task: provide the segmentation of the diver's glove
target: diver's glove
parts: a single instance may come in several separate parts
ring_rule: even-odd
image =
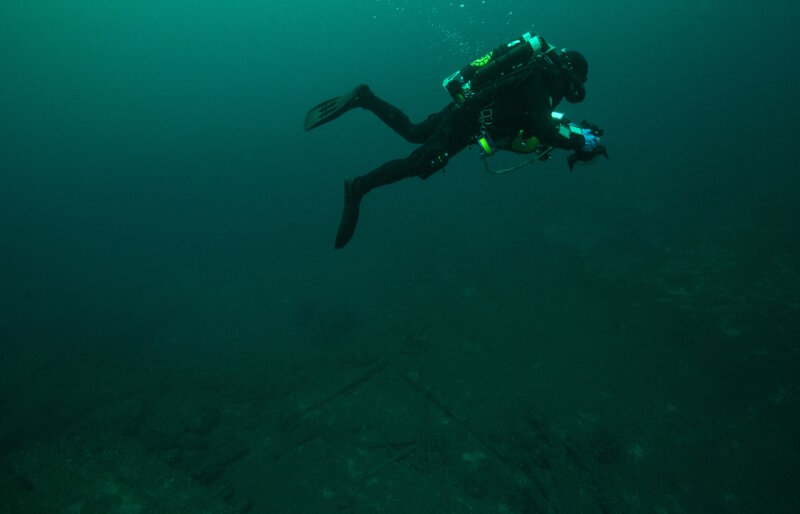
[[[584,145],[581,151],[584,153],[594,153],[595,149],[600,145],[600,138],[594,133],[592,129],[587,128],[583,128],[581,131],[584,138]]]
[[[596,155],[602,155],[608,159],[608,154],[605,146],[600,144],[600,138],[603,134],[603,130],[595,125],[584,120],[575,125],[581,128],[581,133],[584,138],[584,145],[581,149],[577,150],[567,158],[568,164],[571,172],[577,161],[586,162],[591,161]]]

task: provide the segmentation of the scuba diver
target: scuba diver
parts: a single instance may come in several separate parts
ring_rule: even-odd
[[[520,38],[498,47],[446,78],[442,84],[454,100],[439,112],[429,115],[426,120],[415,124],[399,109],[380,98],[365,84],[361,84],[348,93],[321,103],[308,112],[303,128],[307,131],[329,122],[356,107],[370,111],[408,142],[421,145],[405,158],[388,161],[373,171],[344,181],[344,209],[335,242],[335,249],[343,248],[352,238],[358,221],[360,205],[364,195],[375,188],[414,176],[425,179],[445,167],[452,156],[469,146],[477,143],[484,160],[500,150],[534,155],[541,160],[547,159],[554,147],[574,151],[567,159],[571,171],[576,161],[589,161],[599,154],[608,157],[605,147],[600,144],[601,129],[585,121],[574,124],[553,109],[564,99],[571,103],[581,102],[585,96],[584,84],[588,77],[588,63],[578,51],[554,48],[539,35],[528,32]],[[521,166],[495,173],[510,171]]]

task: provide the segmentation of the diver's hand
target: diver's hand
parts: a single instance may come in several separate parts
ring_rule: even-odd
[[[608,154],[605,146],[599,144],[599,138],[594,137],[597,139],[597,144],[594,145],[590,151],[586,151],[585,147],[576,151],[567,157],[567,159],[570,171],[572,171],[574,166],[577,162],[588,162],[598,155],[602,155],[608,159]]]
[[[582,122],[572,125],[580,128],[584,140],[584,144],[581,148],[574,151],[567,159],[570,171],[571,171],[577,162],[588,162],[598,155],[602,155],[608,159],[608,154],[605,146],[600,143],[600,138],[604,133],[603,129],[585,120],[580,121]]]
[[[581,150],[581,153],[594,154],[596,148],[600,147],[600,139],[596,133],[596,132],[589,128],[583,128],[581,131],[584,138],[584,145]]]

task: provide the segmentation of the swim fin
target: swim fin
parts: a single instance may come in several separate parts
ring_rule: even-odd
[[[304,130],[308,131],[333,120],[337,118],[349,110],[357,106],[357,102],[359,97],[371,92],[367,85],[361,84],[349,92],[341,96],[324,101],[308,111],[304,124]]]
[[[354,233],[359,216],[360,204],[364,194],[362,191],[353,191],[353,184],[356,179],[352,179],[346,178],[344,185],[344,207],[342,217],[334,245],[335,249],[341,249],[350,241]]]

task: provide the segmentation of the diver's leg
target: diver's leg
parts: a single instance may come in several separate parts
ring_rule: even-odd
[[[398,108],[387,102],[376,95],[366,85],[362,85],[363,89],[359,92],[357,105],[372,112],[387,125],[402,137],[412,143],[421,144],[430,138],[441,121],[450,108],[450,105],[440,112],[429,115],[427,119],[417,124],[411,122],[407,115]]]
[[[344,207],[342,217],[335,241],[335,248],[339,249],[345,246],[353,236],[359,216],[360,204],[364,195],[373,189],[415,176],[426,179],[436,171],[444,168],[448,161],[449,152],[439,143],[435,142],[430,142],[416,150],[406,158],[386,162],[378,168],[364,175],[352,179],[345,179]]]
[[[358,220],[361,201],[364,195],[376,187],[393,183],[413,175],[413,169],[408,158],[386,162],[378,168],[364,175],[351,179],[345,179],[344,188],[344,206],[342,216],[335,240],[335,248],[339,249],[345,246],[353,236]]]
[[[371,172],[351,180],[345,179],[344,210],[335,243],[335,248],[342,248],[349,242],[354,233],[358,219],[361,200],[370,191],[378,187],[390,184],[414,176],[425,179],[446,166],[450,158],[472,143],[476,128],[477,119],[470,111],[445,108],[431,131],[431,136],[406,158],[387,162]]]
[[[348,93],[322,102],[307,112],[304,124],[304,130],[308,131],[334,120],[354,108],[359,107],[372,112],[380,119],[396,132],[411,143],[421,144],[431,137],[446,113],[452,108],[452,103],[440,112],[432,114],[424,122],[413,124],[401,110],[376,96],[366,84],[361,84]]]

